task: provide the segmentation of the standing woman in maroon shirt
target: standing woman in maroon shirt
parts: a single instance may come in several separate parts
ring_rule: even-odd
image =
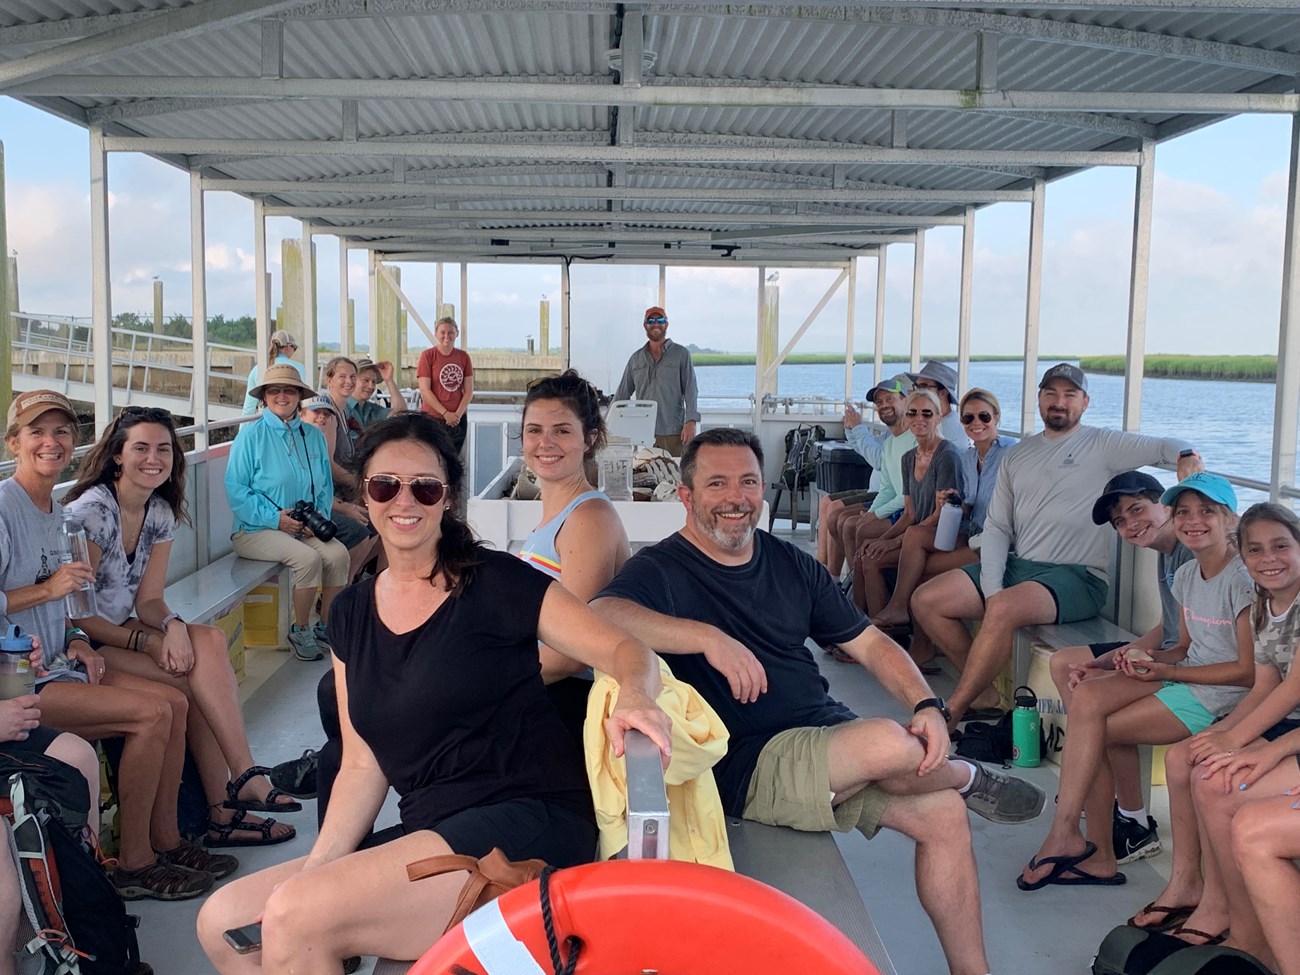
[[[468,426],[463,421],[474,392],[472,361],[465,350],[454,348],[459,331],[457,324],[452,317],[442,317],[435,324],[436,345],[422,352],[418,361],[417,376],[422,403],[421,410],[445,423],[458,454],[462,454]]]

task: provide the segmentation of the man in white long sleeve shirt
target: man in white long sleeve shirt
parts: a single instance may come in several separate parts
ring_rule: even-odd
[[[963,673],[949,702],[954,726],[968,708],[994,707],[999,701],[991,682],[1009,660],[1015,629],[1034,624],[1077,621],[1095,616],[1106,600],[1110,541],[1104,529],[1092,523],[1091,506],[1109,478],[1122,471],[1163,463],[1196,464],[1196,459],[1179,460],[1180,452],[1191,447],[1186,441],[1084,426],[1079,422],[1089,403],[1086,375],[1075,366],[1063,362],[1046,370],[1039,385],[1038,405],[1046,429],[1011,448],[1003,460],[982,533],[979,564],[948,572],[919,587],[912,599],[913,618]],[[965,622],[982,618],[981,630],[972,642]]]

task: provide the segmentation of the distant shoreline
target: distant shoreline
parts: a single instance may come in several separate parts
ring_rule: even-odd
[[[1157,378],[1270,383],[1276,381],[1276,355],[1229,356],[1152,354],[1145,357],[1144,378]],[[1085,372],[1109,375],[1124,375],[1126,356],[1065,356],[1039,355],[1040,365],[1061,361],[1077,361]],[[751,354],[739,354],[692,352],[692,359],[697,366],[753,366],[757,358]],[[845,357],[827,353],[791,354],[782,364],[793,365],[842,364]],[[1024,357],[1011,355],[977,355],[970,358],[974,362],[1021,361]],[[883,357],[885,364],[905,364],[910,362],[910,356],[891,354]],[[854,359],[856,364],[873,363],[874,354],[857,354]],[[922,360],[933,358],[951,362],[952,355],[923,356]]]

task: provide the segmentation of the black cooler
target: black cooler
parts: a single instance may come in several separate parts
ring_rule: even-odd
[[[816,484],[820,491],[830,494],[853,490],[867,490],[872,469],[863,457],[844,441],[822,441],[817,443]]]

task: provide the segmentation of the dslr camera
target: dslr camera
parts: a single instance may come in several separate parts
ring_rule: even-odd
[[[318,511],[312,502],[305,500],[298,500],[289,512],[289,517],[303,524],[318,538],[325,542],[332,540],[336,535],[338,530],[337,525]]]

